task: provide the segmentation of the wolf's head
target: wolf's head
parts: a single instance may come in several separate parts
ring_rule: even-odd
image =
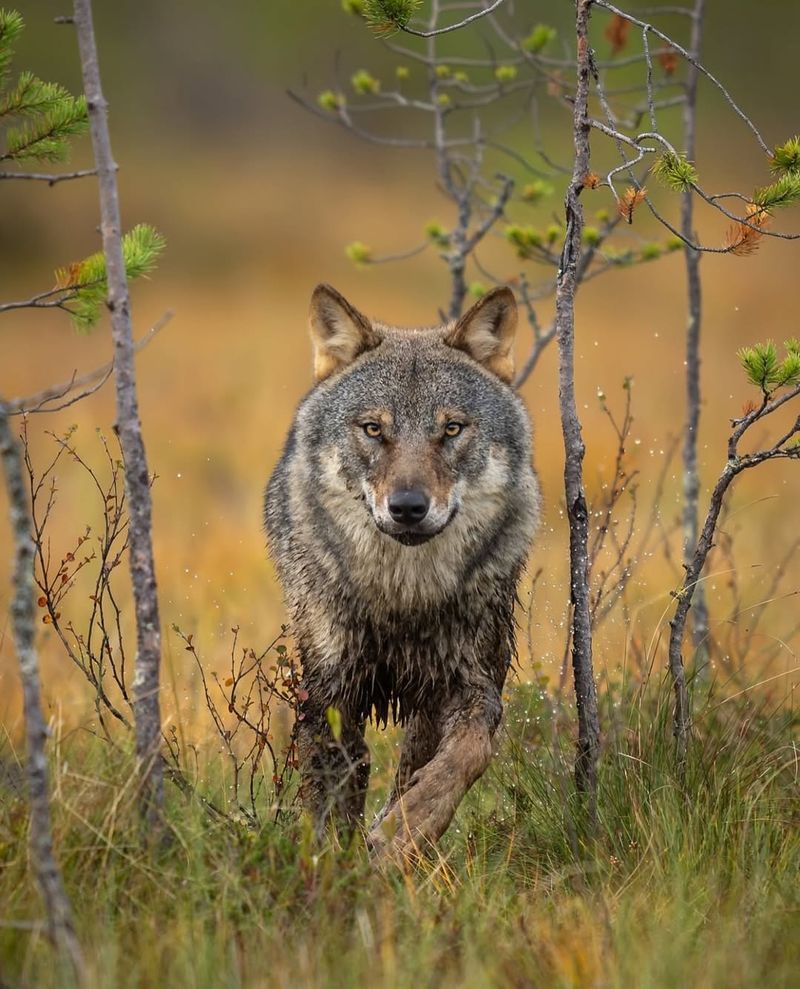
[[[306,449],[313,449],[313,465],[306,482],[313,480],[315,497],[333,525],[361,540],[366,528],[374,527],[406,546],[428,543],[461,515],[470,528],[496,525],[516,481],[523,482],[530,472],[530,435],[526,412],[509,383],[513,375],[512,344],[518,315],[513,295],[507,287],[490,291],[457,322],[427,330],[394,329],[369,320],[331,287],[321,284],[313,293],[309,317],[317,385],[305,401],[298,423]]]

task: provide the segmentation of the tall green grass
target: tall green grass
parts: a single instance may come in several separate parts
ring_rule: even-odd
[[[468,987],[638,987],[787,987],[797,985],[800,965],[798,804],[798,753],[787,711],[758,709],[745,697],[725,703],[711,695],[699,707],[686,779],[679,784],[673,770],[668,697],[606,697],[612,718],[603,753],[596,828],[591,830],[571,780],[569,718],[540,691],[518,686],[512,694],[493,767],[470,795],[436,855],[409,873],[373,871],[360,844],[313,846],[303,818],[291,813],[257,831],[229,827],[210,818],[199,803],[170,792],[167,840],[153,852],[138,830],[129,754],[83,735],[56,743],[53,767],[57,847],[89,965],[91,987]],[[0,979],[11,986],[62,987],[70,984],[37,926],[43,913],[27,869],[24,802],[5,776],[0,814]],[[371,737],[379,784],[389,776],[393,738]],[[207,795],[225,802],[225,777],[212,758],[202,786]]]

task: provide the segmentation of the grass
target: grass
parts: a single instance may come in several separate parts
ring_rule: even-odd
[[[617,713],[604,747],[596,833],[591,839],[569,773],[568,725],[543,692],[520,686],[513,689],[498,753],[490,771],[469,796],[435,858],[407,874],[373,872],[361,845],[313,847],[304,819],[294,814],[258,830],[232,829],[212,821],[197,803],[169,790],[167,842],[149,854],[137,827],[128,754],[84,735],[56,743],[53,769],[56,843],[94,987],[468,987],[778,987],[796,985],[800,955],[798,920],[797,754],[787,713],[759,711],[745,697],[721,706],[713,696],[702,703],[685,784],[680,786],[672,771],[667,698],[604,698]],[[0,819],[0,974],[9,985],[52,987],[70,985],[39,929],[19,930],[7,924],[42,919],[26,862],[24,803],[5,782]],[[224,803],[227,788],[221,766],[211,757],[202,790]],[[379,785],[390,770],[391,737],[371,738]]]

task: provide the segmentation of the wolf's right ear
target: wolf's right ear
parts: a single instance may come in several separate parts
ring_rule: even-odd
[[[380,340],[369,320],[349,303],[340,293],[327,284],[319,284],[312,294],[309,317],[309,325],[313,348],[315,382],[320,382],[339,369],[348,365],[363,352],[376,346]]]

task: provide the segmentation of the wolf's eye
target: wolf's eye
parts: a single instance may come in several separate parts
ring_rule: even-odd
[[[456,437],[463,431],[464,427],[462,423],[454,421],[449,421],[445,427],[444,432],[447,437]]]
[[[382,434],[382,429],[380,424],[375,422],[367,422],[362,425],[362,427],[366,435],[371,438],[380,438]]]

